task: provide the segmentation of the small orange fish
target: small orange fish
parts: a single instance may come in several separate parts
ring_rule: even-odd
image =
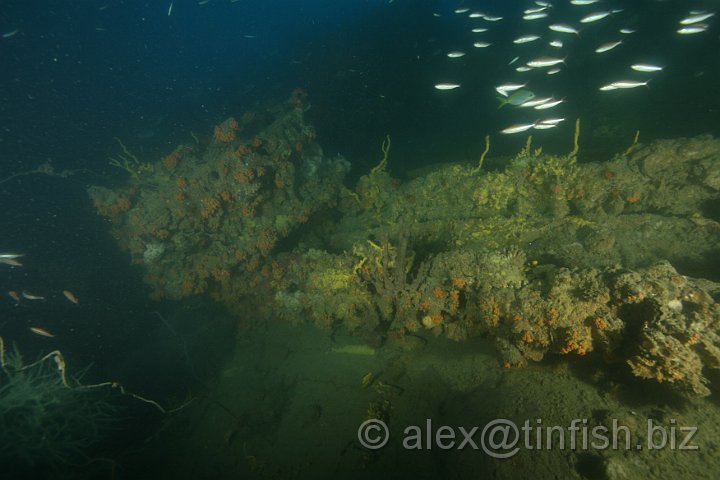
[[[15,302],[19,303],[21,299],[20,295],[15,291],[13,290],[7,292],[8,296],[14,300]]]
[[[79,300],[75,294],[68,290],[63,290],[63,294],[66,298],[68,300],[74,304],[79,304]]]
[[[41,336],[50,338],[54,338],[54,335],[46,330],[42,328],[38,327],[30,327],[30,330],[34,333]]]

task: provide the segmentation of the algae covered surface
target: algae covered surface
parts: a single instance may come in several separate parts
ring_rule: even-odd
[[[720,366],[718,247],[720,204],[720,141],[708,136],[652,141],[598,162],[584,161],[582,150],[551,156],[528,144],[519,154],[492,168],[447,163],[403,182],[391,175],[393,158],[389,137],[383,145],[380,164],[351,184],[344,179],[351,165],[341,157],[326,156],[304,116],[308,106],[303,92],[295,92],[286,104],[226,120],[205,137],[181,146],[144,169],[129,168],[130,179],[124,187],[90,187],[89,192],[99,213],[108,218],[117,241],[143,269],[154,300],[210,296],[238,317],[238,348],[206,398],[169,429],[175,434],[172,449],[193,449],[205,441],[207,457],[193,457],[195,472],[231,471],[260,478],[304,478],[336,472],[348,477],[384,472],[399,458],[419,478],[466,478],[478,471],[506,479],[532,468],[539,478],[638,478],[655,469],[681,476],[701,473],[708,458],[718,458],[712,434],[717,429],[717,370]],[[648,419],[666,427],[697,426],[700,451],[603,449],[525,449],[505,463],[467,448],[438,454],[408,450],[396,442],[380,452],[358,445],[357,425],[373,417],[394,427],[432,419],[439,424],[482,426],[496,418],[564,425],[581,418],[583,426],[622,425],[646,441]],[[201,429],[194,441],[183,434],[183,427]]]

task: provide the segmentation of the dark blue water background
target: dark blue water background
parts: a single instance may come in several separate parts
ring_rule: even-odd
[[[538,29],[519,19],[520,11],[532,2],[492,1],[466,4],[508,19],[488,26],[492,31],[486,37],[497,46],[482,50],[470,46],[482,38],[469,30],[480,23],[452,13],[458,2],[420,0],[211,1],[204,6],[189,0],[176,0],[168,17],[169,1],[46,1],[3,0],[0,10],[0,32],[20,31],[0,41],[0,179],[50,161],[57,170],[80,170],[66,179],[33,174],[0,185],[0,250],[26,253],[21,270],[0,266],[0,292],[23,289],[48,295],[47,303],[17,306],[5,296],[0,304],[0,335],[19,344],[30,357],[56,347],[72,353],[71,362],[77,365],[97,364],[91,378],[103,379],[127,362],[141,364],[149,353],[146,340],[170,335],[153,311],[163,311],[164,305],[150,302],[139,271],[129,265],[129,256],[118,250],[106,222],[96,215],[84,189],[91,184],[120,184],[126,173],[108,166],[108,157],[119,154],[117,137],[143,161],[155,161],[195,134],[206,135],[221,121],[287,98],[294,87],[306,90],[312,108],[306,113],[318,130],[318,141],[329,154],[341,153],[353,163],[352,179],[368,171],[380,158],[380,143],[387,133],[393,138],[390,171],[400,177],[412,169],[436,163],[477,160],[487,134],[493,137],[492,157],[512,156],[524,144],[524,137],[500,137],[498,130],[523,119],[509,107],[498,111],[494,85],[518,78],[508,63],[519,51],[509,40]],[[559,154],[571,150],[572,124],[577,116],[584,122],[580,161],[602,160],[628,147],[637,128],[644,139],[720,133],[718,26],[701,35],[680,38],[675,32],[677,20],[689,11],[688,2],[639,0],[612,4],[626,9],[622,21],[614,17],[585,29],[580,39],[566,37],[567,70],[556,78],[536,77],[532,88],[568,99],[561,112],[568,119],[561,128],[536,134],[536,142]],[[596,88],[615,79],[637,60],[668,66],[647,88],[607,95]],[[614,39],[622,26],[639,30],[620,48],[601,61],[590,47]],[[592,139],[593,128],[617,126],[627,134],[623,144]],[[580,14],[565,2],[558,2],[552,19],[570,22]],[[129,367],[137,386],[158,385],[151,372]],[[35,336],[26,329],[30,325],[39,325],[57,334],[52,340]],[[437,92],[432,85],[445,81],[462,83],[460,90]],[[64,288],[80,296],[81,306],[72,305],[61,296]],[[469,55],[451,62],[445,54],[452,49],[464,49]],[[714,3],[698,1],[691,8],[712,8]],[[558,54],[546,48],[536,54]]]

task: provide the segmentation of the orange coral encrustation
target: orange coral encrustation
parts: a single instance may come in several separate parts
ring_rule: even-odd
[[[201,211],[201,216],[203,219],[207,219],[213,216],[220,208],[221,204],[216,198],[212,197],[207,197],[202,200],[203,207]]]
[[[228,143],[236,139],[236,132],[238,128],[238,123],[235,119],[231,117],[219,125],[215,127],[213,135],[215,140],[221,143]]]

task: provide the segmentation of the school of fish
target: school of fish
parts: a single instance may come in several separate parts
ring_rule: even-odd
[[[593,60],[606,61],[609,81],[598,80],[595,92],[607,92],[648,87],[651,80],[669,66],[639,51],[632,56],[638,59],[634,63],[618,65],[612,63],[612,55],[621,48],[633,53],[634,39],[643,34],[636,25],[638,12],[627,12],[622,2],[607,0],[556,0],[552,2],[543,0],[529,1],[524,4],[518,1],[518,11],[512,15],[518,18],[500,16],[489,10],[474,9],[464,3],[447,14],[434,13],[435,17],[454,15],[467,17],[468,29],[473,38],[472,49],[509,48],[512,53],[507,60],[508,77],[499,79],[494,91],[502,107],[507,105],[525,112],[535,112],[534,117],[527,114],[517,115],[524,120],[500,130],[502,134],[515,134],[533,130],[546,130],[556,128],[565,120],[562,114],[544,117],[545,111],[554,110],[567,101],[582,102],[582,98],[569,98],[552,91],[541,95],[533,91],[533,83],[543,84],[548,77],[558,74],[575,63],[573,57],[563,53],[572,43],[574,56],[580,49]],[[716,12],[693,7],[693,0],[682,2],[685,14],[677,18],[674,29],[669,34],[680,38],[706,34],[711,27]],[[462,88],[462,83],[448,79],[434,85],[437,90],[450,91]],[[503,22],[512,22],[512,28],[519,24],[522,30],[508,43],[506,39],[507,27],[502,27]],[[452,62],[471,54],[460,48],[447,51],[447,56]],[[648,8],[647,16],[654,13]],[[503,37],[504,44],[496,38]]]
[[[31,304],[35,302],[46,302],[46,296],[37,294],[26,290],[21,290],[21,294],[16,290],[10,290],[6,292],[8,297],[16,307],[22,304]],[[5,265],[11,268],[19,268],[23,266],[19,259],[25,256],[24,254],[14,253],[0,253],[0,265]],[[53,338],[56,336],[45,328],[37,326],[29,326],[28,330],[36,335],[48,338]],[[71,290],[63,290],[62,294],[65,299],[72,304],[77,305],[80,303],[78,298]]]

